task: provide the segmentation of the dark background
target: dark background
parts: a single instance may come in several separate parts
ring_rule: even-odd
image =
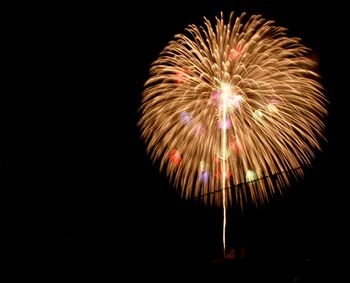
[[[183,280],[199,281],[204,279],[219,282],[229,279],[233,282],[316,282],[325,278],[331,282],[344,282],[348,276],[345,271],[348,265],[348,209],[347,158],[348,150],[346,110],[348,92],[346,88],[347,27],[344,7],[335,1],[218,1],[128,1],[118,4],[71,5],[16,7],[1,11],[0,66],[3,76],[0,103],[2,148],[0,153],[2,190],[10,193],[8,214],[11,224],[13,271],[15,275],[51,281],[58,278],[128,281],[150,280],[164,282]],[[141,95],[150,65],[174,34],[181,33],[188,24],[202,24],[204,16],[212,20],[222,10],[228,18],[230,10],[262,15],[289,29],[289,35],[301,37],[306,45],[312,48],[320,62],[320,72],[327,97],[330,102],[326,136],[328,141],[322,144],[323,152],[317,155],[313,169],[306,171],[305,179],[265,207],[247,209],[242,213],[236,209],[229,213],[229,245],[237,249],[245,247],[246,257],[232,262],[214,263],[221,255],[222,210],[206,208],[195,202],[182,200],[148,159],[137,126]]]

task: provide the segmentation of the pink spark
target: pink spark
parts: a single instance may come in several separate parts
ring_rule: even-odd
[[[230,118],[225,118],[227,119],[223,121],[219,121],[218,124],[218,128],[223,129],[227,129],[231,127],[232,126]]]
[[[215,173],[215,176],[218,178],[222,179],[224,177],[226,179],[228,179],[232,175],[230,171],[226,168],[225,172],[224,173],[222,169],[217,169]]]
[[[240,95],[236,95],[235,94],[227,96],[226,106],[230,108],[232,108],[230,107],[239,108],[242,100],[243,100],[243,97]],[[216,90],[212,92],[211,98],[217,105],[219,109],[223,109],[225,106],[225,104],[222,98],[222,93],[220,90]]]
[[[238,138],[234,137],[232,137],[232,139],[230,143],[230,148],[236,152],[240,152],[242,149],[242,145]]]
[[[192,133],[196,136],[199,136],[203,134],[205,131],[205,130],[204,126],[200,123],[199,123],[192,129]]]
[[[228,59],[229,60],[236,60],[238,57],[242,52],[242,48],[238,47],[234,47],[236,48],[231,48],[229,52]]]
[[[183,83],[186,79],[187,76],[189,72],[187,68],[182,68],[184,69],[175,71],[175,79],[176,83],[179,83],[177,84]]]
[[[175,149],[173,149],[169,151],[168,156],[169,160],[171,164],[176,166],[180,166],[180,165],[182,161],[181,155],[179,151]]]
[[[226,166],[225,171],[224,173],[222,169],[223,163],[222,165],[222,160],[219,159],[221,158],[215,157],[214,159],[214,163],[215,163],[217,167],[214,173],[214,175],[218,178],[222,179],[224,177],[226,179],[227,179],[232,176],[231,172],[229,171],[227,162],[225,162]]]
[[[220,98],[221,92],[218,90],[216,90],[212,92],[211,98],[214,100],[218,100]]]

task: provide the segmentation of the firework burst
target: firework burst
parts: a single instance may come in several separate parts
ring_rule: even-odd
[[[247,18],[244,13],[236,18],[232,12],[227,23],[224,23],[223,15],[215,21],[214,26],[206,18],[202,27],[191,25],[186,28],[185,34],[177,34],[161,53],[159,57],[151,66],[149,78],[145,84],[141,109],[141,118],[139,122],[142,137],[147,145],[147,149],[153,161],[159,161],[160,170],[166,169],[166,173],[185,198],[201,198],[205,203],[228,206],[236,201],[240,206],[250,200],[256,204],[266,202],[270,196],[288,186],[290,182],[291,175],[302,176],[302,168],[311,164],[316,151],[320,149],[319,141],[322,136],[327,103],[316,71],[317,63],[309,57],[310,50],[302,44],[300,38],[287,37],[287,30],[258,15]]]

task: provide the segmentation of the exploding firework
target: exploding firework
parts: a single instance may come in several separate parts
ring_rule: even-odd
[[[150,77],[145,84],[141,109],[141,118],[139,122],[142,137],[146,143],[152,160],[159,162],[160,170],[164,169],[175,187],[181,190],[183,198],[200,198],[207,204],[228,206],[235,202],[241,205],[249,201],[257,204],[266,202],[276,192],[281,192],[289,185],[292,176],[303,176],[302,168],[311,164],[316,151],[321,149],[319,141],[323,136],[327,102],[316,71],[317,63],[309,56],[310,50],[302,44],[300,38],[287,37],[287,30],[258,15],[247,18],[244,13],[236,18],[232,12],[226,25],[223,16],[216,18],[214,27],[206,18],[202,27],[191,25],[187,27],[184,34],[177,34],[161,53],[159,57],[151,66]]]

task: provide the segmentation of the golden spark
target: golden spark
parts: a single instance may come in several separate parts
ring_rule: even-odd
[[[303,171],[294,169],[311,165],[316,150],[320,150],[320,140],[323,136],[327,102],[316,71],[317,63],[308,56],[311,50],[303,45],[300,38],[288,37],[286,29],[275,25],[273,21],[267,20],[258,14],[246,19],[245,14],[235,17],[233,11],[225,25],[223,15],[216,19],[214,28],[210,21],[205,18],[204,26],[189,25],[186,29],[186,34],[178,34],[170,41],[150,68],[150,77],[146,82],[142,100],[140,125],[142,137],[147,145],[147,149],[153,161],[160,160],[160,170],[164,169],[175,187],[179,189],[183,198],[199,198],[209,205],[215,204],[224,207],[224,228],[226,221],[226,207],[235,203],[242,206],[249,200],[256,204],[267,202],[271,195],[280,192],[289,185],[291,175],[303,176]],[[273,180],[272,175],[278,175],[277,180]],[[239,183],[241,189],[235,189]]]

